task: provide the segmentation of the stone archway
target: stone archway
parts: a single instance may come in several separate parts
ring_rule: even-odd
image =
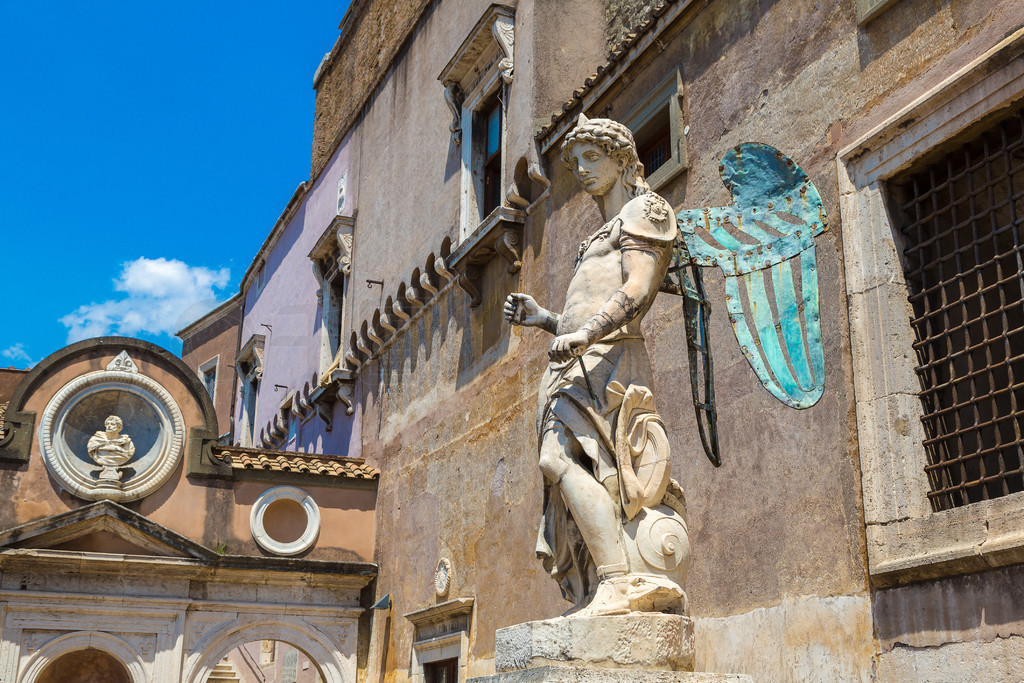
[[[325,683],[353,683],[344,674],[345,665],[336,646],[326,634],[300,619],[290,619],[281,621],[265,621],[241,625],[235,624],[213,633],[204,639],[188,657],[182,679],[183,683],[205,683],[213,669],[229,652],[251,641],[274,640],[285,642],[303,651],[316,663]]]
[[[33,683],[131,683],[127,669],[116,658],[101,650],[94,648],[86,648],[64,654],[49,662]]]
[[[147,683],[149,679],[146,673],[142,658],[127,642],[111,634],[97,631],[80,631],[57,638],[47,643],[31,657],[17,679],[18,683],[42,683],[42,677],[53,672],[55,666],[67,656],[80,652],[91,651],[98,654],[94,661],[98,666],[109,667],[113,663],[119,665],[124,673],[126,683]],[[81,683],[91,683],[87,677]]]

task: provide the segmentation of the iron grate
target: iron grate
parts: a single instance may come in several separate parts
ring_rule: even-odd
[[[901,223],[905,272],[913,314],[918,376],[920,380],[931,502],[937,511],[1024,491],[1024,256],[1021,238],[1024,219],[1024,109],[1009,117],[997,122],[925,168],[912,171],[891,183]]]

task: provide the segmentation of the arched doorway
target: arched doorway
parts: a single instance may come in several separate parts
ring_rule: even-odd
[[[263,639],[246,642],[229,651],[214,668],[206,680],[211,683],[325,683],[317,663],[303,650],[285,641],[269,639]]]
[[[101,650],[93,648],[84,648],[61,655],[46,666],[33,683],[132,683],[127,669],[115,657]]]

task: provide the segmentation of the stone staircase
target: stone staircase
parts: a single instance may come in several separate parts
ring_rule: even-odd
[[[233,666],[228,659],[224,658],[220,663],[216,665],[207,679],[207,683],[241,683],[241,679]]]

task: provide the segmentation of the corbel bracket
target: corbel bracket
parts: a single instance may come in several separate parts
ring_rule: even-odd
[[[458,275],[458,284],[471,298],[471,307],[477,307],[481,302],[480,283],[484,266],[499,254],[508,264],[507,273],[514,274],[520,270],[522,263],[523,232],[526,218],[526,212],[506,206],[499,206],[487,218],[474,233],[461,243],[448,259],[448,265]]]

